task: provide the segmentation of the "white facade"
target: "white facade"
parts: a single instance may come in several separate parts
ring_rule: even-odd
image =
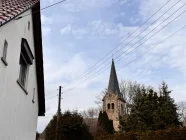
[[[19,63],[21,48],[21,42],[22,38],[26,39],[33,54],[35,58],[33,31],[32,15],[30,15],[25,17],[18,20],[12,20],[1,27],[0,28],[0,58],[3,54],[3,50],[4,40],[7,40],[8,44],[7,55],[6,59],[8,64],[7,67],[0,59],[0,140],[35,140],[37,124],[38,114],[38,98],[37,89],[36,68],[36,63],[34,58],[33,63],[29,68],[27,83],[26,89],[28,93],[28,96],[24,91],[17,82],[19,75]],[[22,15],[30,14],[32,10],[28,10]],[[34,99],[35,103],[32,102],[34,89],[35,89],[35,97]],[[27,28],[30,21],[30,29]]]

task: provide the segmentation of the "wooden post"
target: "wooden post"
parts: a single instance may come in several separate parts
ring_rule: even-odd
[[[58,129],[59,125],[58,127],[59,119],[59,118],[61,114],[61,86],[59,86],[59,93],[58,106],[57,116],[56,129],[56,140],[60,139],[57,137],[59,137],[58,133]]]

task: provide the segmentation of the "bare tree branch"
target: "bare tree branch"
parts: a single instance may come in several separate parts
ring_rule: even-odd
[[[105,90],[103,90],[100,94],[95,97],[96,99],[94,102],[98,105],[100,109],[102,108],[102,104],[103,104],[102,100],[105,95],[106,94],[108,90],[105,88]]]
[[[97,124],[97,120],[100,110],[99,108],[89,108],[89,109],[84,111],[81,113],[84,119],[84,121],[87,125],[89,128],[92,135],[95,136],[96,134]]]
[[[186,101],[182,101],[177,103],[178,107],[178,112],[180,115],[180,120],[184,122],[186,122]]]

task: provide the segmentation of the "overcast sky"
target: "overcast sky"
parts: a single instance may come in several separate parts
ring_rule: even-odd
[[[45,80],[46,102],[46,116],[38,118],[38,131],[42,132],[50,120],[57,110],[57,97],[59,85],[64,86],[63,91],[73,88],[75,89],[63,94],[62,107],[62,111],[75,109],[82,110],[92,107],[96,107],[95,100],[95,96],[99,94],[108,84],[112,53],[107,56],[102,62],[105,61],[104,63],[100,63],[95,67],[86,75],[70,85],[69,84],[80,76],[109,52],[134,31],[138,29],[135,33],[126,40],[113,52],[115,61],[116,68],[119,81],[128,79],[158,88],[159,84],[165,79],[173,93],[171,95],[177,102],[186,99],[186,67],[186,30],[185,28],[167,40],[162,42],[165,38],[180,28],[185,25],[186,14],[184,14],[150,39],[145,41],[156,32],[162,28],[178,15],[186,9],[186,5],[174,14],[173,13],[186,2],[186,0],[171,0],[143,26],[139,29],[140,25],[145,21],[163,5],[169,0],[66,0],[65,2],[50,8],[42,12],[42,24],[43,40],[44,58]],[[60,0],[41,0],[41,7],[44,7],[59,1]],[[125,65],[154,46],[157,46],[141,58],[139,58],[128,65]],[[168,18],[172,13],[173,17]],[[103,71],[106,67],[110,67],[104,71]],[[98,71],[99,75],[94,75]],[[174,4],[175,6],[170,9]],[[166,12],[169,8],[170,10]],[[161,41],[162,43],[158,45]]]

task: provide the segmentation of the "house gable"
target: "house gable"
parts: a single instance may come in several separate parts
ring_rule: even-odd
[[[32,14],[33,32],[34,41],[34,45],[36,64],[36,71],[37,79],[38,97],[39,106],[38,115],[40,116],[44,116],[45,114],[45,100],[44,83],[44,79],[43,60],[42,39],[41,28],[41,23],[40,8],[40,4],[39,0],[0,0],[0,28],[5,25],[9,22],[14,20],[18,21],[19,20],[25,16],[24,13],[29,10],[31,10]]]

